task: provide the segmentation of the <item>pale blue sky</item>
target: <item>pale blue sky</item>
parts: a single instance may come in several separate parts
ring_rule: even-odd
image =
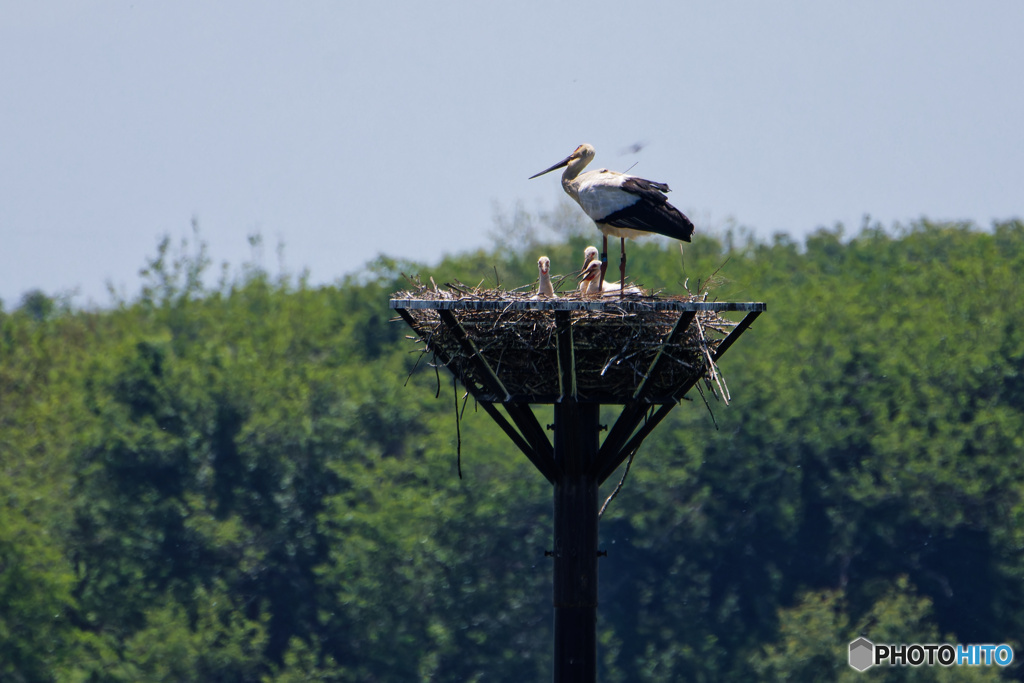
[[[707,232],[734,221],[766,237],[779,230],[800,237],[819,226],[844,222],[853,233],[866,213],[886,224],[919,218],[971,219],[983,224],[1024,214],[1024,2],[732,2],[720,3],[526,2],[502,3],[346,2],[16,2],[0,0],[0,296],[10,310],[31,287],[54,293],[78,289],[77,304],[105,304],[108,279],[131,296],[139,290],[137,273],[161,235],[188,236],[195,215],[215,260],[239,264],[250,257],[247,234],[264,235],[267,266],[276,271],[275,243],[284,242],[287,269],[310,268],[313,283],[331,282],[381,254],[432,261],[443,253],[489,245],[494,206],[550,209],[562,198],[556,175],[526,180],[587,141],[597,148],[596,166],[624,170],[672,185],[672,201]],[[638,155],[621,153],[636,141],[648,143]]]

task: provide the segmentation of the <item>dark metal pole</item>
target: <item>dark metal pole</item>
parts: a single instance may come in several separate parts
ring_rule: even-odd
[[[562,472],[554,484],[554,683],[594,683],[596,679],[596,622],[598,598],[597,574],[598,550],[598,483],[593,473],[588,474],[597,455],[599,444],[599,405],[568,401],[554,405],[554,454]]]

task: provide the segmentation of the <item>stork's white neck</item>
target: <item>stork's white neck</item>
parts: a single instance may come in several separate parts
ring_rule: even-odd
[[[550,277],[550,273],[542,271],[539,274],[539,284],[538,293],[539,295],[552,297],[554,296],[554,292]]]
[[[561,182],[564,190],[568,194],[579,203],[579,193],[577,179],[580,174],[592,159],[592,156],[584,155],[571,159],[562,175]]]

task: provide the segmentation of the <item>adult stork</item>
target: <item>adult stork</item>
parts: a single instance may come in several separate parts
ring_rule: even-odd
[[[626,254],[625,249],[625,237],[633,238],[653,233],[688,242],[694,231],[693,222],[667,201],[665,194],[670,191],[668,185],[605,169],[582,172],[595,156],[595,149],[585,142],[566,158],[530,178],[535,178],[565,166],[561,182],[566,193],[575,200],[603,233],[600,281],[603,282],[607,263],[607,241],[609,235],[620,238],[621,257],[620,262],[620,283],[625,281]]]

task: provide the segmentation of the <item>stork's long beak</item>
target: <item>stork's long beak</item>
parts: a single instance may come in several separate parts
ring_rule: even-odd
[[[533,179],[540,176],[548,173],[557,169],[567,166],[569,162],[572,158],[572,154],[564,159],[552,166],[547,169],[536,174],[530,177],[529,179]]]
[[[598,264],[596,268],[591,265],[595,261],[590,261],[576,276],[578,283],[591,278],[596,277],[598,273],[593,271],[600,271],[600,261],[596,262]]]

